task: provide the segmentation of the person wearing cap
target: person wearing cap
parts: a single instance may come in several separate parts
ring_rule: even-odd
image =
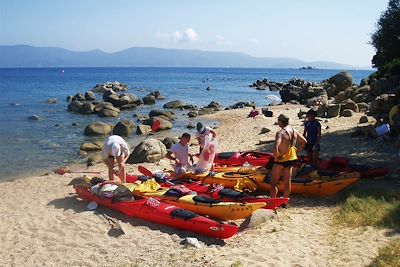
[[[130,154],[129,148],[125,140],[121,137],[117,135],[110,135],[105,141],[102,152],[103,162],[107,165],[108,169],[108,174],[109,180],[114,180],[114,174],[117,174],[122,182],[125,182],[126,180],[125,164]],[[115,159],[118,165],[118,171],[114,171]]]
[[[196,139],[198,140],[200,148],[199,152],[201,153],[201,152],[205,145],[207,136],[214,138],[212,139],[216,138],[216,133],[210,127],[206,127],[200,122],[198,122],[196,128],[197,130],[196,135]]]
[[[189,163],[189,159],[192,155],[189,154],[188,145],[189,142],[191,137],[189,133],[183,133],[181,137],[180,136],[180,141],[172,146],[171,148],[167,153],[166,157],[171,160],[175,161],[174,168],[175,173],[177,178],[183,178],[188,170],[190,166]]]
[[[303,135],[302,135],[296,130],[289,126],[289,119],[286,115],[282,114],[278,118],[278,124],[281,129],[277,133],[275,137],[275,141],[273,153],[274,159],[274,163],[272,169],[271,179],[270,184],[270,195],[272,198],[277,197],[278,191],[277,184],[280,178],[283,177],[284,186],[283,197],[289,197],[291,190],[291,179],[292,175],[293,167],[297,160],[297,153],[301,152],[307,142]],[[296,144],[299,143],[299,147],[297,149]]]
[[[311,166],[318,170],[319,164],[319,153],[320,149],[321,129],[321,124],[316,119],[317,111],[310,109],[306,114],[306,118],[307,120],[304,125],[304,129],[303,136],[305,136],[307,143],[305,146],[305,150],[307,151],[307,155],[310,161]]]

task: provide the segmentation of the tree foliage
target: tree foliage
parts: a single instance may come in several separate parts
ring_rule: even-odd
[[[376,25],[376,31],[372,34],[371,39],[371,44],[375,47],[376,53],[373,58],[372,61],[373,66],[379,69],[386,64],[396,59],[400,59],[400,0],[390,0],[386,11],[382,13]]]

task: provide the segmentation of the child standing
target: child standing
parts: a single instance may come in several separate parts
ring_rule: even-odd
[[[319,122],[316,118],[317,112],[313,110],[309,110],[306,114],[307,121],[305,122],[304,133],[303,135],[306,137],[307,143],[305,147],[306,152],[307,150],[307,155],[310,160],[311,166],[317,169],[319,168],[319,156],[320,148],[321,130],[321,126]]]

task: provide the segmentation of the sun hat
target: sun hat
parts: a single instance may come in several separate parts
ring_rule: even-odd
[[[111,146],[111,152],[112,156],[117,157],[121,155],[121,146],[119,144],[115,143],[114,142]]]
[[[200,122],[198,122],[196,128],[198,132],[202,132],[205,128],[203,124]]]

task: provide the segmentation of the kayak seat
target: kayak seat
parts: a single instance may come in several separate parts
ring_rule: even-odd
[[[181,197],[183,196],[180,191],[179,191],[175,189],[169,189],[169,190],[165,192],[163,196],[165,197],[176,198],[176,199]]]
[[[142,182],[144,182],[150,179],[150,177],[144,175],[140,175],[139,177],[138,175],[138,180]]]
[[[340,173],[336,171],[326,170],[319,170],[317,171],[318,175],[323,176],[335,176],[339,174]]]
[[[172,218],[177,218],[185,220],[189,220],[199,216],[199,215],[193,212],[182,209],[174,209],[170,214]]]
[[[229,159],[234,155],[235,155],[236,152],[220,152],[222,153],[218,153],[218,157],[221,159]]]
[[[194,204],[200,203],[211,204],[215,204],[220,202],[222,201],[219,201],[207,196],[195,196],[194,195],[193,200],[196,203]]]
[[[91,185],[95,185],[101,183],[103,183],[105,180],[102,178],[94,177],[90,179],[90,181]]]
[[[242,193],[231,189],[227,189],[223,188],[225,189],[221,189],[218,194],[219,194],[219,196],[223,198],[223,197],[235,199],[235,200],[241,197],[242,197]]]

